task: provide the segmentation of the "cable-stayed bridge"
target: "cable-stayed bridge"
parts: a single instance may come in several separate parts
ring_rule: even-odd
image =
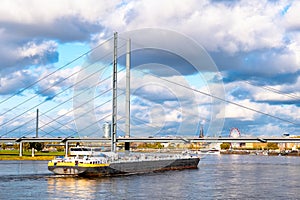
[[[112,118],[112,97],[113,90],[111,82],[112,76],[112,68],[114,49],[114,39],[110,38],[67,63],[52,69],[47,68],[38,75],[38,78],[27,81],[21,86],[11,95],[3,95],[0,99],[0,131],[0,138],[4,139],[7,138],[57,138],[55,137],[68,138],[73,137],[80,138],[84,137],[99,138],[103,136],[101,127],[106,121],[110,122]],[[118,53],[118,72],[119,84],[117,97],[118,101],[118,105],[122,104],[125,92],[122,76],[125,77],[125,59],[127,38],[120,37],[117,49]],[[143,125],[135,132],[145,132],[145,128],[151,129],[146,134],[154,136],[159,134],[163,124],[159,123],[149,123],[143,118],[132,115],[131,119],[134,124]],[[118,106],[118,132],[121,136],[124,135],[125,113],[123,106]],[[186,115],[192,116],[197,122],[193,129],[197,129],[199,120],[204,120],[208,122],[211,120],[204,116],[200,116],[192,112],[184,111]],[[174,108],[165,104],[163,109],[172,109]],[[176,112],[183,113],[182,108],[175,108]],[[144,74],[151,75],[148,72],[141,70],[139,72]],[[193,132],[189,135],[198,135],[198,132]],[[82,60],[81,67],[78,67],[78,62]],[[140,101],[137,97],[135,101]]]
[[[114,40],[111,38],[102,43],[67,63],[52,70],[45,70],[39,78],[26,82],[11,95],[7,95],[0,99],[1,112],[0,114],[1,118],[0,141],[19,142],[43,142],[47,141],[58,142],[87,141],[107,141],[111,140],[102,138],[102,134],[101,125],[107,121],[111,121],[112,115],[112,94],[113,88],[111,82],[112,76],[112,67],[114,51]],[[284,142],[297,142],[298,138],[280,138],[264,137],[242,138],[206,137],[202,138],[192,137],[176,137],[177,133],[172,137],[156,137],[162,128],[154,123],[150,124],[145,122],[143,118],[138,118],[132,115],[132,119],[137,124],[146,124],[139,131],[143,131],[154,137],[142,137],[137,134],[135,137],[127,138],[116,137],[116,142],[195,142],[273,142],[277,141]],[[250,108],[207,93],[194,88],[190,88],[177,82],[172,81],[141,70],[140,73],[151,75],[160,80],[184,89],[188,90],[241,107],[293,125],[298,125],[297,123]],[[120,58],[118,61],[119,67],[117,72],[118,76],[125,76],[125,70],[126,38],[120,38],[120,45],[116,48],[120,54]],[[183,111],[198,121],[204,120],[209,123],[210,119],[205,116],[200,116],[192,112]],[[122,99],[125,93],[124,86],[119,86],[117,95],[118,104],[122,103]],[[118,120],[123,126],[125,119],[125,111],[119,106]],[[82,67],[77,67],[79,61],[85,59],[85,61]],[[119,132],[124,132],[125,127],[119,127]],[[190,135],[198,135],[199,132],[186,133]],[[217,135],[220,133],[209,133],[209,135]],[[148,131],[144,131],[145,127],[151,129]],[[36,109],[40,110],[36,116]],[[187,134],[184,132],[177,135],[181,135]],[[180,108],[176,111],[182,112]],[[167,108],[168,105],[163,105]]]

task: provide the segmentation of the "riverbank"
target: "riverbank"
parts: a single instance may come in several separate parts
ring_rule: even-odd
[[[42,160],[46,161],[44,160],[49,160],[49,161],[53,159],[54,159],[55,156],[37,156],[33,157],[29,156],[21,156],[23,157],[17,156],[8,156],[0,155],[0,160]]]
[[[44,161],[49,160],[49,161],[53,159],[57,156],[64,156],[64,152],[36,152],[33,158],[32,155],[31,151],[27,151],[23,152],[23,156],[19,157],[19,152],[16,150],[0,150],[0,160],[42,160]],[[220,154],[227,154],[248,155],[262,155],[267,156],[265,155],[272,156],[300,156],[300,151],[286,151],[280,152],[272,150],[221,150]],[[160,150],[154,149],[156,150],[150,150],[148,149],[147,151],[143,149],[144,150],[137,150],[134,152],[147,153],[153,152],[160,153],[181,153],[183,149],[179,150],[170,150],[168,151],[164,150]]]
[[[260,155],[277,156],[300,156],[300,151],[285,151],[267,150],[223,150],[222,149],[221,154],[230,154],[247,155]]]
[[[19,151],[17,150],[0,150],[0,160],[51,160],[55,158],[57,156],[63,156],[64,154],[64,152],[35,152],[35,154],[33,158],[32,156],[32,152],[30,151],[23,151],[23,156],[19,156]]]

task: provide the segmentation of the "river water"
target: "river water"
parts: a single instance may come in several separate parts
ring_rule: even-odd
[[[54,175],[47,170],[47,162],[43,161],[0,161],[0,199],[300,199],[300,157],[284,157],[233,155],[210,155],[204,157],[200,162],[197,170],[193,170],[171,171],[147,174],[116,177],[97,178],[87,179],[89,178],[67,177]]]

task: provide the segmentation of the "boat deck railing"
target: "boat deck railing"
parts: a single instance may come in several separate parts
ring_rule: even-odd
[[[81,163],[87,163],[95,161],[101,161],[101,163],[118,163],[127,162],[148,161],[152,161],[167,160],[186,159],[196,157],[198,157],[187,153],[182,154],[138,154],[124,155],[116,154],[111,156],[103,157],[99,157],[87,156],[83,157],[79,156],[73,157],[59,158],[52,161],[55,162],[60,162],[69,163],[73,162],[78,161]]]
[[[167,154],[169,155],[164,155],[140,154],[141,155],[123,156],[119,156],[110,158],[109,161],[116,163],[124,162],[128,162],[145,161],[151,161],[168,160],[185,159],[193,157],[195,157],[189,154],[182,155],[177,154],[173,155]]]

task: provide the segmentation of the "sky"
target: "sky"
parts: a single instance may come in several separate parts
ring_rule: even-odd
[[[300,89],[300,2],[289,0],[235,0],[231,1],[227,0],[169,0],[159,1],[143,0],[121,1],[104,0],[100,1],[92,0],[81,1],[77,0],[29,0],[25,1],[11,0],[1,0],[0,8],[0,137],[35,135],[35,126],[36,108],[40,111],[39,134],[46,136],[67,136],[79,134],[83,136],[102,136],[102,123],[111,120],[111,79],[105,79],[111,77],[112,47],[112,38],[114,31],[119,33],[119,51],[125,53],[126,37],[132,37],[132,47],[137,49],[132,52],[131,103],[131,127],[133,136],[173,135],[182,136],[197,136],[202,125],[207,136],[219,135],[228,136],[232,128],[238,128],[242,136],[280,136],[287,133],[294,135],[300,135],[299,105]],[[118,136],[124,135],[125,108],[125,83],[124,56],[120,55],[118,97]],[[189,58],[194,58],[212,68],[201,70],[194,66]],[[92,53],[79,57],[98,45],[97,54]],[[221,130],[214,130],[216,120]],[[96,73],[91,77],[84,79],[90,73]],[[173,50],[167,52],[164,48]],[[156,33],[162,34],[157,37]]]

